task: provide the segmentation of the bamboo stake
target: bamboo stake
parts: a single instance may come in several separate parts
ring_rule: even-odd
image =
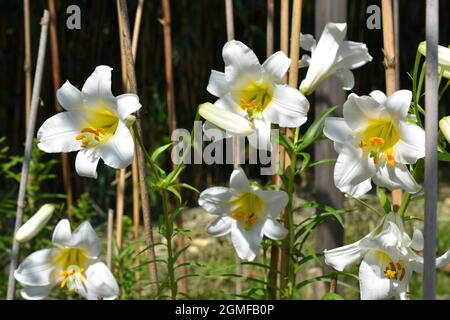
[[[48,0],[48,4],[50,15],[50,24],[49,28],[50,34],[51,55],[54,90],[55,108],[57,112],[63,111],[57,100],[56,95],[57,90],[60,88],[61,84],[59,70],[60,72],[59,54],[57,33],[56,24],[56,8],[54,0]],[[72,186],[70,176],[70,170],[68,154],[66,153],[60,153],[62,169],[64,189],[66,193],[67,197],[66,201],[68,216],[70,220],[72,216],[71,211],[73,204],[73,199]]]
[[[426,0],[426,59],[425,104],[426,109],[425,126],[426,139],[425,176],[424,182],[425,198],[424,227],[424,262],[423,285],[423,295],[425,300],[434,300],[436,296],[436,236],[438,188],[438,161],[437,156],[438,122],[439,113],[438,110],[438,68],[439,0]]]
[[[382,0],[382,22],[383,26],[384,56],[385,75],[386,85],[386,95],[389,96],[396,91],[396,73],[395,68],[396,64],[395,49],[395,38],[394,32],[393,17],[392,0]],[[397,212],[401,203],[402,197],[402,189],[392,190],[392,196],[393,210]]]
[[[234,33],[234,23],[233,4],[233,0],[225,0],[226,21],[227,35],[227,40],[229,41],[233,40],[235,36]],[[235,289],[235,293],[238,297],[242,294],[243,286],[242,278],[243,274],[243,267],[241,263],[240,259],[236,254],[237,264],[235,274],[241,277],[236,278]],[[233,163],[233,168],[236,169],[240,167],[239,141],[238,137],[233,136],[232,141]]]
[[[139,229],[140,221],[139,210],[140,206],[139,201],[139,182],[137,157],[134,157],[132,165],[132,187],[133,192],[132,196],[133,200],[133,223],[134,239],[137,240],[139,239]],[[132,43],[132,52],[133,60],[136,61],[137,49],[138,43],[139,41],[140,27],[142,19],[142,15],[144,0],[139,0],[138,5],[136,10],[134,26],[133,30]],[[140,273],[138,269],[135,273],[136,288],[139,292],[140,284]],[[135,265],[138,266],[140,265],[140,257],[139,253],[142,249],[138,247],[136,251]]]
[[[120,249],[122,245],[123,229],[123,216],[124,212],[125,190],[125,169],[118,169],[118,182],[116,188],[116,243],[118,248]],[[123,23],[121,19],[118,19],[119,36],[121,56],[121,71],[122,85],[125,90],[128,90],[128,82],[126,68],[126,59],[124,51],[124,45],[122,39],[123,27]],[[117,5],[118,15],[120,17],[119,7]]]
[[[292,11],[291,32],[290,54],[291,64],[289,74],[289,85],[295,88],[298,88],[298,65],[300,49],[300,38],[301,22],[302,0],[294,0]],[[288,237],[283,240],[283,248],[281,254],[280,268],[281,272],[280,286],[283,293],[286,287],[287,281],[287,277],[289,273],[290,263],[290,247],[289,234]],[[291,160],[287,154],[285,154],[284,163],[285,171],[291,166]],[[285,210],[284,217],[284,221],[285,225],[290,225],[290,220],[289,215]],[[286,132],[289,137],[293,137],[293,130],[288,128]]]
[[[177,124],[175,106],[174,84],[173,73],[173,64],[171,32],[171,23],[170,0],[162,0],[163,18],[161,22],[163,26],[164,46],[165,69],[166,85],[166,98],[168,118],[168,124],[169,134],[176,130]],[[180,293],[188,293],[188,287],[186,275],[187,275],[187,269],[185,265],[186,261],[186,256],[184,250],[179,257],[179,263],[182,267],[179,267],[180,279]],[[183,235],[178,235],[176,239],[176,243],[178,250],[182,250],[185,246],[185,239]],[[175,221],[178,229],[183,230],[183,218],[181,213],[176,216]],[[176,164],[172,161],[172,170],[176,169]]]
[[[269,294],[269,298],[273,300],[276,299],[277,293],[278,272],[279,254],[279,249],[274,240],[271,245],[270,262],[270,269],[268,274],[269,286],[268,290]],[[266,38],[266,57],[272,56],[274,49],[274,0],[267,0],[267,15]],[[282,182],[280,176],[276,173],[271,180],[278,186],[282,186]],[[284,150],[279,150],[279,155],[278,155],[280,163],[284,165],[283,157],[284,160]],[[286,10],[285,5],[284,8],[282,2],[281,19],[281,24],[283,24],[283,9]]]
[[[33,87],[29,121],[26,137],[23,163],[21,173],[21,178],[19,188],[14,233],[14,237],[11,252],[11,257],[7,293],[7,300],[14,300],[15,292],[15,283],[14,272],[17,268],[20,248],[18,243],[15,239],[16,232],[20,227],[22,223],[23,215],[25,204],[26,189],[30,166],[33,140],[38,109],[39,98],[43,74],[49,21],[49,12],[46,9],[40,22],[41,26],[41,30],[38,54],[35,73],[35,79]]]
[[[25,44],[25,59],[24,63],[25,83],[25,117],[26,115],[25,133],[28,133],[28,128],[30,115],[30,111],[32,83],[32,78],[31,71],[32,73],[31,50],[31,44],[30,17],[29,0],[23,0],[24,10],[24,28],[25,38],[24,36]]]
[[[157,296],[158,288],[158,280],[153,237],[151,221],[151,210],[147,184],[145,178],[147,169],[143,151],[138,146],[137,153],[139,176],[140,194],[141,198],[144,227],[144,231],[145,241],[148,248],[147,253],[149,261],[148,265],[151,285],[151,295],[153,299]],[[123,40],[127,66],[127,74],[129,82],[130,92],[137,94],[137,90],[136,77],[134,67],[134,61],[131,50],[131,45],[127,4],[126,0],[117,0],[117,4],[119,8],[119,19],[121,19],[123,23],[123,29],[121,35]],[[137,133],[142,137],[141,114],[142,107],[137,113],[136,122]]]
[[[113,227],[114,213],[112,209],[108,209],[107,226],[107,260],[106,258],[108,268],[112,271],[112,253],[113,233]]]
[[[393,0],[393,21],[394,27],[395,49],[395,56],[400,58],[400,30],[399,26],[400,22],[399,10],[399,0]],[[396,86],[397,89],[401,88],[400,81],[400,59],[398,58],[395,61]]]

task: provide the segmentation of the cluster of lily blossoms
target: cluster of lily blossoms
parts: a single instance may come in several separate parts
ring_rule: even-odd
[[[306,123],[309,103],[305,95],[310,95],[323,81],[332,76],[341,79],[343,90],[351,90],[355,84],[351,70],[362,66],[372,59],[365,44],[345,40],[347,25],[343,23],[328,23],[317,43],[311,35],[301,35],[302,48],[311,52],[311,56],[303,55],[299,67],[308,67],[307,73],[299,88],[291,87],[281,81],[291,65],[291,60],[281,51],[275,53],[261,65],[254,52],[241,42],[232,40],[223,47],[224,72],[212,70],[206,90],[218,98],[214,103],[204,103],[199,106],[199,113],[205,120],[204,129],[217,128],[226,131],[227,136],[247,136],[251,145],[258,149],[271,150],[271,124],[294,129]],[[337,189],[359,198],[372,188],[372,182],[388,189],[401,188],[412,194],[420,191],[420,187],[410,173],[407,166],[424,157],[424,130],[417,125],[414,116],[409,113],[412,95],[409,90],[400,90],[388,97],[376,89],[367,96],[350,94],[343,107],[343,118],[330,117],[325,120],[324,135],[333,141],[338,157],[334,170],[334,181]],[[133,94],[125,94],[114,97],[111,91],[111,67],[98,66],[79,91],[67,81],[57,92],[58,101],[66,111],[58,114],[45,121],[38,132],[39,148],[46,152],[67,152],[78,151],[75,166],[78,175],[97,178],[96,168],[100,157],[110,168],[124,168],[131,164],[134,156],[134,141],[129,129],[134,118],[131,114],[140,108],[139,98]],[[15,273],[15,277],[24,287],[22,294],[25,299],[45,299],[55,286],[66,287],[89,299],[112,299],[117,297],[119,289],[113,275],[99,259],[99,241],[90,224],[85,221],[72,235],[68,220],[61,220],[53,233],[53,248],[37,251],[24,260]],[[384,216],[376,229],[358,242],[336,249],[325,251],[325,262],[337,270],[342,270],[350,264],[360,261],[361,299],[405,298],[407,285],[413,271],[421,273],[423,261],[418,253],[423,247],[421,231],[416,230],[412,239],[406,234],[401,217],[393,213]],[[200,195],[198,202],[206,211],[216,216],[207,229],[209,234],[216,237],[230,234],[232,243],[240,259],[251,261],[258,255],[263,237],[281,241],[289,232],[277,218],[288,203],[288,195],[285,191],[263,190],[250,184],[242,168],[232,171],[228,188],[219,186],[206,189]],[[437,267],[448,263],[450,255],[449,251],[437,260]],[[47,220],[46,216],[39,219],[41,225]]]

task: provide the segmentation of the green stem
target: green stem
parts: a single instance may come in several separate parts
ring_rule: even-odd
[[[169,282],[171,293],[171,299],[176,301],[177,293],[177,283],[175,278],[174,265],[175,264],[172,247],[173,231],[173,225],[171,221],[169,216],[168,205],[167,192],[163,190],[161,194],[163,205],[163,209],[165,229],[165,236],[167,243],[167,253],[168,251],[167,263]]]

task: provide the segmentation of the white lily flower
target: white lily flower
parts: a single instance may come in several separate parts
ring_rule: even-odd
[[[449,144],[450,142],[450,116],[447,116],[440,119],[439,123],[439,127],[444,136],[448,142]]]
[[[207,189],[201,193],[198,202],[204,209],[210,213],[218,216],[208,227],[208,233],[216,238],[231,233],[231,241],[239,257],[246,260],[251,261],[255,258],[259,251],[261,242],[264,235],[274,240],[281,240],[286,236],[287,230],[276,219],[279,213],[284,209],[288,202],[288,196],[284,191],[264,190],[260,190],[251,186],[243,170],[240,168],[233,171],[230,178],[230,187],[214,187]]]
[[[301,35],[300,45],[302,49],[311,51],[311,57],[307,55],[302,56],[299,66],[302,67],[309,66],[306,77],[301,83],[300,90],[303,94],[308,95],[313,92],[322,81],[333,75],[339,78],[342,83],[344,90],[351,90],[354,85],[354,78],[353,74],[350,70],[361,67],[368,62],[372,61],[372,58],[368,52],[367,46],[363,43],[348,41],[344,41],[347,30],[347,23],[327,23],[317,45],[313,35]]]
[[[408,112],[412,97],[411,91],[401,90],[395,92],[388,98],[380,91],[376,90],[370,93],[370,96],[358,96],[352,93],[344,104],[343,109],[344,118],[329,117],[325,121],[324,132],[325,136],[334,141],[334,146],[339,155],[334,170],[334,181],[337,188],[356,197],[363,195],[371,189],[371,180],[377,184],[391,190],[401,188],[410,193],[416,193],[421,189],[410,173],[406,165],[415,163],[419,159],[425,156],[425,131],[414,123]]]
[[[241,42],[233,40],[226,43],[223,49],[223,57],[225,64],[225,73],[212,70],[207,88],[208,92],[220,98],[214,104],[215,108],[201,114],[204,106],[200,107],[200,113],[208,122],[206,126],[214,125],[234,135],[249,135],[248,128],[252,128],[249,143],[256,148],[270,150],[270,143],[271,123],[277,124],[281,127],[298,127],[307,121],[306,115],[309,108],[309,102],[297,89],[281,83],[283,76],[289,68],[291,61],[283,52],[279,51],[272,55],[261,65],[254,52]],[[242,130],[237,130],[236,125],[242,126]]]
[[[407,299],[407,287],[413,272],[421,273],[423,269],[423,257],[419,256],[416,252],[423,250],[423,236],[420,230],[415,229],[412,240],[405,231],[402,218],[393,212],[382,218],[381,222],[374,230],[357,242],[338,248],[324,251],[325,263],[339,271],[354,263],[361,262],[359,269],[360,295],[362,300],[377,300],[394,298]],[[450,262],[450,250],[436,260],[436,267],[444,266]]]
[[[438,48],[438,63],[439,73],[443,72],[443,77],[449,79],[450,79],[450,48],[443,46],[439,45]],[[422,55],[426,56],[426,41],[424,41],[419,44],[418,50]]]
[[[115,299],[119,293],[119,287],[113,275],[106,265],[99,260],[100,248],[100,242],[95,232],[89,222],[83,222],[72,234],[69,221],[64,219],[59,222],[54,231],[52,239],[54,247],[37,251],[28,256],[15,271],[14,275],[17,281],[24,286],[21,293],[24,298],[30,300],[38,300],[47,298],[51,290],[58,285],[62,288],[67,287],[70,291],[74,291],[89,300],[102,299]]]
[[[48,204],[44,204],[38,211],[19,228],[16,234],[16,241],[20,243],[25,242],[31,239],[38,233],[43,229],[52,216],[55,209],[54,205]]]
[[[107,66],[98,66],[84,84],[81,92],[68,81],[57,91],[57,97],[60,104],[68,112],[62,112],[57,114],[45,121],[38,131],[37,135],[39,142],[38,147],[45,152],[67,152],[78,151],[75,165],[77,173],[81,176],[96,178],[97,174],[96,169],[99,159],[102,158],[105,164],[116,169],[126,167],[131,164],[134,156],[134,141],[127,124],[127,118],[134,112],[141,108],[138,96],[134,94],[124,94],[114,97],[111,91],[111,68]]]

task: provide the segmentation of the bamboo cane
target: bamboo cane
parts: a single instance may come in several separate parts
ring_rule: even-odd
[[[153,237],[151,221],[151,210],[147,184],[145,179],[147,170],[146,163],[142,149],[137,147],[137,153],[139,177],[140,192],[144,225],[144,231],[145,241],[148,248],[146,251],[149,259],[148,264],[150,279],[151,295],[154,299],[157,295],[158,289],[158,280]],[[123,40],[127,66],[127,73],[130,91],[132,93],[137,93],[137,88],[136,77],[134,67],[134,60],[132,55],[127,4],[126,0],[117,0],[117,4],[119,8],[119,19],[122,19],[123,29],[121,35]],[[141,138],[142,137],[141,114],[141,109],[137,112],[136,123],[137,132]]]
[[[57,112],[63,111],[57,100],[56,95],[57,90],[60,88],[61,84],[59,70],[60,72],[59,54],[57,33],[56,24],[56,8],[54,0],[48,0],[48,4],[50,15],[50,24],[49,28],[50,34],[51,55],[54,90],[55,108]],[[61,162],[62,168],[64,189],[66,193],[67,197],[66,201],[68,217],[69,219],[72,217],[71,210],[73,203],[73,199],[72,186],[70,176],[70,170],[68,154],[66,153],[61,153]]]
[[[386,95],[389,96],[396,91],[396,75],[395,66],[396,66],[394,30],[393,17],[392,0],[382,0],[382,22],[383,26],[384,58],[385,73],[386,87]],[[401,203],[402,197],[402,189],[392,190],[392,196],[393,210],[397,212]]]
[[[25,59],[24,63],[25,83],[25,115],[26,119],[25,128],[25,133],[29,132],[28,131],[29,119],[30,115],[30,111],[32,83],[32,78],[31,71],[32,73],[31,50],[31,44],[30,17],[29,0],[23,0],[24,12],[24,31],[25,35],[24,39],[25,45]]]
[[[272,242],[270,257],[270,267],[268,275],[269,285],[268,291],[270,300],[276,299],[277,291],[278,272],[279,254],[279,250],[277,246],[275,241]],[[266,44],[266,57],[272,56],[274,49],[274,0],[267,0]],[[280,176],[276,173],[271,180],[278,186],[282,186],[282,182]],[[278,161],[282,162],[282,156],[284,160],[284,150],[279,150]],[[283,3],[282,5],[281,15],[283,16]]]
[[[162,23],[163,27],[164,45],[165,68],[166,86],[166,98],[168,118],[168,124],[169,134],[176,130],[177,122],[176,118],[174,89],[173,68],[173,64],[171,32],[171,23],[170,0],[162,0],[163,16]],[[188,293],[187,276],[186,259],[184,250],[179,257],[179,264],[182,266],[178,268],[181,280],[180,281],[180,293]],[[176,239],[176,243],[178,250],[182,250],[185,246],[185,239],[183,235],[179,235]],[[182,214],[178,214],[175,219],[176,224],[178,229],[183,230],[183,218]],[[176,164],[172,161],[172,170],[176,169]]]
[[[289,85],[295,88],[298,88],[298,67],[300,48],[301,13],[302,9],[302,0],[294,0],[292,10],[291,33],[290,52],[291,64],[289,74]],[[290,250],[291,252],[289,237],[289,236],[283,240],[283,246],[281,254],[280,266],[281,272],[280,286],[283,293],[285,292],[290,265]],[[291,160],[287,154],[285,154],[284,163],[285,171],[291,166]],[[291,224],[289,215],[285,210],[284,217],[285,226]],[[293,137],[293,129],[286,129],[286,133],[289,137]]]
[[[425,101],[426,113],[425,122],[426,148],[424,185],[425,195],[424,230],[424,262],[423,285],[423,297],[427,300],[434,300],[436,296],[436,234],[437,216],[436,212],[438,197],[438,165],[437,152],[438,130],[438,72],[439,8],[439,0],[426,0],[426,62]]]
[[[114,213],[112,209],[108,209],[107,226],[107,260],[106,258],[108,268],[112,271],[112,257],[113,237],[113,227]]]
[[[39,98],[43,75],[46,49],[49,19],[49,12],[46,9],[41,20],[41,30],[38,54],[35,73],[35,79],[33,88],[28,128],[26,136],[24,156],[21,174],[18,197],[14,233],[14,237],[11,252],[11,257],[7,293],[7,300],[14,300],[15,292],[15,283],[14,272],[17,268],[20,248],[18,243],[15,239],[16,232],[20,227],[22,223],[23,215],[25,204],[26,189],[30,166],[33,140],[38,109]]]
[[[233,40],[235,36],[234,33],[234,21],[233,4],[233,0],[225,0],[226,25],[227,31],[227,40],[229,41]],[[235,271],[236,275],[239,276],[236,280],[235,287],[235,292],[236,296],[240,296],[242,294],[243,286],[242,278],[243,274],[243,267],[240,260],[236,254],[237,264]],[[238,137],[233,136],[232,141],[233,164],[233,168],[236,169],[240,167],[239,141]]]

